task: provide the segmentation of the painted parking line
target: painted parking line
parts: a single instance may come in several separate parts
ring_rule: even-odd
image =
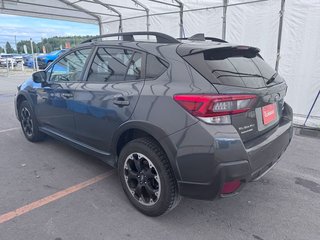
[[[0,133],[2,133],[16,130],[20,129],[20,127],[14,127],[16,128],[12,128],[1,130],[0,129]]]
[[[38,200],[14,210],[9,212],[2,215],[0,215],[0,224],[22,215],[40,207],[41,207],[57,200],[66,196],[70,194],[78,191],[91,185],[101,181],[111,176],[114,172],[114,170],[111,170],[88,180],[70,187]]]

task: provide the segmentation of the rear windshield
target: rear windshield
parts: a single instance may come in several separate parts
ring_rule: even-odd
[[[210,81],[213,83],[231,86],[254,88],[262,88],[266,87],[266,83],[272,76],[276,75],[275,70],[264,61],[256,50],[248,49],[219,48],[217,49],[211,49],[191,55],[185,57],[186,60],[199,72]],[[269,86],[282,82],[281,77],[277,76]]]

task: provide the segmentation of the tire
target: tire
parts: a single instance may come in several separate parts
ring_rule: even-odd
[[[38,123],[33,111],[29,103],[26,100],[22,102],[21,103],[19,107],[19,117],[22,130],[24,134],[27,139],[28,140],[32,142],[37,142],[41,141],[45,138],[45,134],[40,131]]]
[[[133,140],[125,145],[121,152],[119,157],[118,168],[120,180],[124,191],[132,205],[142,213],[148,216],[156,217],[168,212],[178,205],[180,198],[175,177],[169,163],[169,161],[165,153],[159,145],[151,138],[146,137]]]

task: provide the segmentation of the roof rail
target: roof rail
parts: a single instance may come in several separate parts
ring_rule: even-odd
[[[204,37],[206,36],[202,33],[197,33],[199,34],[196,34],[188,38],[176,38],[179,40],[185,40],[198,41],[202,41],[209,40],[215,42],[227,43],[228,42],[224,40],[219,38],[211,37]]]
[[[157,43],[180,43],[178,40],[168,35],[162,33],[156,32],[152,32],[143,31],[139,32],[130,32],[116,33],[101,35],[90,38],[80,43],[86,43],[91,42],[95,40],[104,38],[121,36],[123,41],[135,41],[134,36],[136,35],[155,36],[157,41]]]

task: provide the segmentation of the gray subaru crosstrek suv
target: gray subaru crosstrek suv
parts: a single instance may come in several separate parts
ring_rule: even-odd
[[[99,36],[88,40],[59,57],[44,70],[33,74],[32,78],[20,85],[15,100],[16,112],[26,138],[32,142],[41,141],[46,134],[57,138],[100,158],[118,170],[121,183],[125,193],[133,206],[143,213],[150,216],[158,216],[170,210],[179,203],[180,196],[210,200],[237,194],[246,183],[258,179],[274,166],[291,141],[292,135],[292,109],[284,100],[287,89],[284,79],[273,70],[261,57],[257,48],[231,44],[216,38],[207,38],[202,34],[195,35],[188,39],[176,39],[164,34],[155,32],[131,32]],[[135,36],[150,35],[154,41],[138,41]]]

